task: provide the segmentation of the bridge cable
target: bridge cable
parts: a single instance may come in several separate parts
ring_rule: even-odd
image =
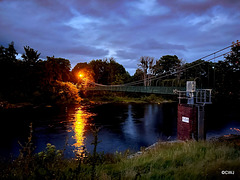
[[[116,85],[106,85],[97,83],[90,81],[90,84],[96,85],[96,86],[113,87],[131,86],[143,83],[146,79],[155,80],[159,80],[163,78],[167,77],[171,75],[179,73],[192,68],[200,65],[206,62],[208,62],[214,59],[214,63],[215,61],[215,59],[230,53],[232,51],[227,52],[217,56],[215,56],[216,54],[229,48],[237,44],[238,43],[233,43],[233,44],[224,48],[214,52],[199,59],[197,60],[203,60],[208,57],[214,55],[214,57],[210,59],[204,61],[194,65],[191,65],[193,66],[182,68],[187,65],[185,63],[182,67],[177,67],[174,69],[172,69],[166,72],[164,72],[160,74],[155,77],[150,77],[140,80],[128,83]],[[174,70],[174,72],[171,71]]]

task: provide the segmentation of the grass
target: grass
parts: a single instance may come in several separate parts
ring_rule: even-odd
[[[153,149],[147,152],[142,155],[132,159],[126,159],[116,164],[113,164],[110,171],[107,167],[104,173],[108,174],[109,178],[113,178],[133,179],[139,177],[146,179],[199,179],[224,178],[220,171],[227,170],[235,171],[235,174],[240,177],[240,154],[239,147],[232,145],[224,143],[202,142],[188,142],[186,143],[162,144],[158,145]]]
[[[159,143],[152,149],[144,151],[142,155],[131,158],[128,158],[128,153],[104,154],[99,154],[93,158],[93,156],[88,154],[88,157],[81,161],[74,159],[66,159],[61,155],[61,151],[57,151],[54,146],[50,145],[43,152],[24,158],[19,158],[10,162],[6,165],[1,164],[2,169],[1,174],[2,179],[91,179],[91,160],[95,161],[96,169],[95,168],[96,179],[202,179],[220,179],[224,178],[228,179],[240,177],[240,147],[235,143],[212,141],[200,142],[188,141],[190,142],[166,143]],[[222,175],[221,171],[234,171],[234,175]]]
[[[128,95],[130,96],[117,93],[108,93],[100,96],[96,95],[89,98],[86,98],[84,99],[86,102],[89,101],[97,103],[159,103],[168,102],[172,102],[171,100],[167,100],[162,97],[163,96],[158,96],[154,94],[146,95],[138,95],[134,97],[135,96]]]

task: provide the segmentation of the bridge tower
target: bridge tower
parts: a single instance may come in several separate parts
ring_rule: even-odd
[[[204,108],[206,104],[211,104],[211,89],[196,89],[196,81],[187,81],[186,87],[186,91],[177,91],[179,95],[178,100],[179,98],[178,111],[177,131],[178,139],[181,140],[188,140],[192,139],[199,140],[205,140],[206,138],[205,126],[204,121],[204,115],[205,113]]]

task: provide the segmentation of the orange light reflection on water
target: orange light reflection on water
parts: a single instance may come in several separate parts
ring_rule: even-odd
[[[94,115],[94,114],[85,111],[80,107],[79,107],[75,114],[75,123],[74,121],[73,127],[75,134],[73,138],[74,138],[76,142],[72,145],[75,147],[75,152],[79,157],[83,151],[83,146],[85,146],[85,136],[86,126],[88,122],[88,119]]]

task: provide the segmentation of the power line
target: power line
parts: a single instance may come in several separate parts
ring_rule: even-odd
[[[210,61],[214,59],[225,55],[231,52],[230,50],[229,52],[225,53],[222,54],[210,59],[199,63],[191,66],[189,67],[184,67],[186,68],[181,67],[177,67],[174,72],[170,71],[162,73],[156,77],[151,77],[147,79],[155,80],[158,80],[169,76],[172,75],[179,73],[192,68],[200,65],[206,62]],[[140,80],[129,83],[123,84],[118,86],[131,85],[136,85],[141,83],[144,82],[144,78],[143,80]],[[205,56],[205,58],[210,56],[208,55],[209,56]],[[222,49],[224,50],[227,48]],[[215,53],[210,54],[212,55]],[[221,51],[216,51],[219,52]],[[200,60],[203,58],[199,59]],[[185,64],[184,66],[186,66]]]
[[[117,85],[105,85],[93,82],[90,82],[91,84],[99,86],[105,86],[115,87],[128,86],[140,84],[144,82],[144,81],[148,79],[149,80],[159,80],[163,78],[168,77],[168,76],[176,74],[187,70],[200,65],[206,62],[208,62],[214,59],[218,58],[227,54],[231,52],[232,51],[229,51],[220,55],[216,56],[215,56],[216,54],[225,50],[229,48],[234,46],[235,45],[239,43],[233,43],[233,44],[224,48],[214,52],[201,58],[196,60],[204,60],[204,59],[209,57],[213,55],[214,55],[214,57],[204,61],[200,62],[197,64],[193,65],[189,67],[183,67],[187,65],[187,64],[184,65],[180,67],[176,67],[175,69],[172,69],[166,72],[159,74],[155,77],[151,77],[136,81],[135,81],[128,83]]]

